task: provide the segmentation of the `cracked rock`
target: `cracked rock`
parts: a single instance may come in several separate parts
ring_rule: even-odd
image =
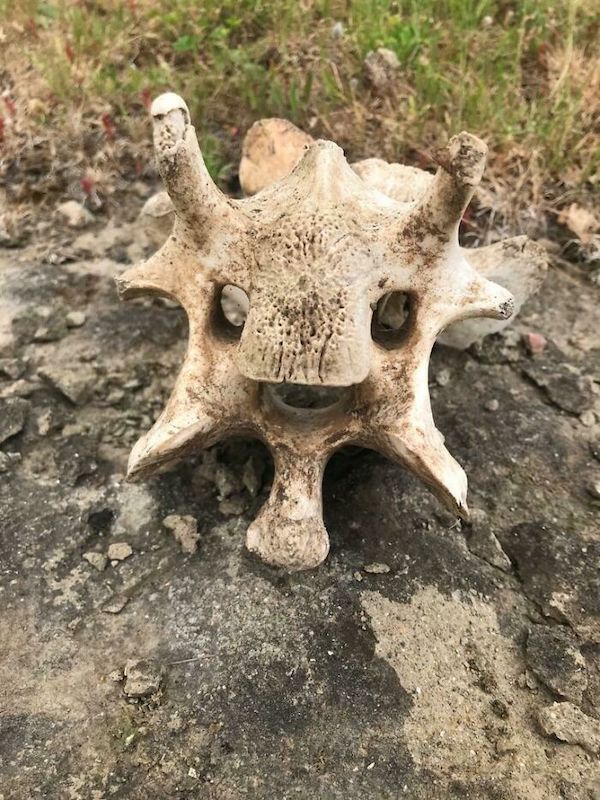
[[[470,532],[467,533],[467,545],[470,552],[486,561],[493,566],[505,572],[510,572],[512,568],[512,564],[499,541],[489,526],[487,514],[482,510],[474,508],[471,512],[471,519]]]
[[[144,659],[140,660],[128,660],[124,669],[125,683],[122,689],[126,695],[131,698],[142,698],[151,696],[159,691],[163,677],[163,669],[157,662],[151,659]]]
[[[546,735],[555,737],[570,744],[577,744],[593,754],[600,754],[600,721],[591,718],[570,702],[558,702],[539,711],[538,719],[542,729]]]
[[[591,540],[584,550],[569,529],[559,527],[545,520],[520,523],[507,531],[499,531],[498,536],[505,551],[514,565],[526,596],[538,605],[543,614],[571,627],[583,642],[600,642],[600,597],[597,590],[598,571],[597,567],[600,550],[599,544]]]
[[[183,516],[174,514],[168,516],[163,519],[163,523],[164,527],[171,531],[175,539],[180,545],[183,552],[189,554],[194,554],[198,548],[199,535],[197,529],[197,522],[194,517],[187,515]]]
[[[40,376],[44,379],[70,401],[75,405],[82,405],[88,398],[91,386],[92,377],[92,373],[81,365],[76,369],[69,369],[62,365],[48,365],[38,370]]]
[[[17,397],[0,400],[0,444],[19,433],[23,430],[27,417],[29,409],[29,402],[20,398]]]
[[[529,632],[526,648],[526,658],[529,667],[544,684],[563,698],[579,704],[587,685],[587,676],[585,670],[585,661],[577,645],[577,640],[571,632],[562,627],[547,627],[537,626]]]
[[[523,368],[523,373],[537,386],[544,391],[551,403],[563,410],[574,415],[580,415],[590,408],[592,401],[591,378],[582,374],[578,368],[566,362],[564,355],[556,346],[547,343],[548,353],[548,358],[543,360],[529,362]]]
[[[24,374],[26,367],[24,363],[18,359],[4,358],[0,358],[0,375],[16,380]]]

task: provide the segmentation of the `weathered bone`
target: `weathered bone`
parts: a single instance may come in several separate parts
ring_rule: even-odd
[[[402,203],[419,203],[424,221],[430,216],[440,224],[446,212],[452,225],[462,216],[457,207],[450,213],[452,203],[466,207],[481,176],[486,149],[484,144],[466,134],[454,139],[454,166],[450,170],[440,169],[436,176],[411,166],[387,163],[381,159],[371,158],[352,164],[352,168],[369,186]],[[438,338],[439,342],[461,350],[487,335],[501,330],[509,324],[527,299],[538,290],[547,272],[547,258],[543,247],[523,236],[519,236],[483,248],[464,248],[461,253],[478,272],[509,290],[515,299],[515,315],[506,319],[467,319],[450,325]],[[285,120],[274,118],[257,121],[244,139],[240,169],[240,180],[244,194],[251,195],[287,175],[302,156],[303,149],[312,138]],[[393,293],[378,308],[378,319],[384,325],[393,328],[404,318],[403,309],[406,298],[400,293]],[[453,157],[448,151],[440,155],[442,160]],[[474,149],[469,149],[469,142],[474,143]],[[437,210],[430,207],[432,203],[438,206]]]
[[[372,187],[348,165],[341,150],[331,142],[319,141],[309,144],[291,174],[243,201],[226,199],[209,179],[182,99],[167,94],[154,102],[155,138],[160,167],[177,214],[172,235],[149,261],[124,273],[117,282],[123,298],[145,291],[163,293],[179,300],[189,316],[190,330],[186,359],[167,406],[151,430],[135,445],[129,461],[128,478],[143,478],[224,437],[236,435],[258,438],[269,446],[276,466],[272,494],[247,532],[247,546],[268,562],[293,570],[315,567],[326,557],[329,545],[322,519],[321,481],[326,462],[335,451],[350,443],[376,449],[416,473],[455,514],[467,515],[467,476],[445,448],[432,416],[428,391],[428,360],[437,335],[449,325],[468,317],[508,318],[513,308],[510,292],[488,280],[468,263],[457,242],[459,220],[484,167],[485,145],[466,133],[454,138],[440,155],[440,170],[415,199],[399,201]],[[371,339],[372,308],[391,291],[410,297],[410,312],[400,334],[384,347]],[[280,387],[328,387],[333,403],[323,408],[296,408]],[[227,302],[245,297],[249,298],[249,312],[239,339],[222,314]]]

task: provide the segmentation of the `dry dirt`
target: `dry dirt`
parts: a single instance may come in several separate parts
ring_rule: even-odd
[[[375,454],[355,450],[341,453],[329,464],[325,484],[325,515],[332,542],[331,556],[319,570],[289,576],[252,559],[242,547],[247,525],[266,496],[272,467],[259,444],[232,442],[141,486],[123,482],[128,449],[158,413],[171,387],[185,347],[186,324],[180,309],[154,300],[119,304],[112,279],[145,249],[137,228],[118,222],[81,233],[59,229],[0,256],[0,799],[46,798],[72,800],[195,798],[433,800],[599,800],[600,772],[594,737],[600,721],[600,359],[598,289],[578,273],[553,266],[540,295],[528,303],[513,328],[464,353],[438,347],[430,370],[434,412],[451,450],[469,473],[473,525],[460,527],[413,478]],[[581,730],[566,730],[567,742],[544,732],[538,715],[555,702],[568,702],[580,710]],[[197,520],[198,551],[186,554],[164,520],[172,514]],[[534,331],[549,340],[542,354],[530,356],[520,334]]]

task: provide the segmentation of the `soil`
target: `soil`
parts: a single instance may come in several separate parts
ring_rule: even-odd
[[[599,800],[600,774],[596,748],[600,718],[600,392],[599,290],[578,272],[553,265],[541,292],[525,306],[514,326],[463,353],[437,346],[431,362],[431,392],[436,421],[470,479],[471,525],[457,523],[416,480],[383,458],[363,450],[343,451],[330,462],[325,479],[325,517],[332,543],[329,560],[315,571],[289,575],[266,566],[244,551],[245,530],[267,494],[272,469],[267,452],[258,443],[228,442],[142,485],[124,481],[128,451],[163,407],[185,351],[186,320],[174,304],[142,299],[120,304],[113,278],[149,247],[136,225],[118,220],[80,232],[54,226],[21,247],[0,251],[0,685],[0,800],[215,799],[438,800]],[[198,538],[187,553],[164,520],[175,515],[196,521]],[[553,713],[569,710],[554,727],[539,723]],[[542,334],[532,356],[525,333]]]

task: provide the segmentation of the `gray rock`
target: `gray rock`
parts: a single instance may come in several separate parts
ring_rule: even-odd
[[[487,514],[480,509],[472,509],[470,519],[470,525],[467,531],[467,545],[470,552],[486,561],[493,566],[505,572],[510,572],[513,565],[490,527]]]
[[[569,630],[561,626],[549,627],[536,626],[529,633],[526,648],[526,658],[528,666],[544,684],[563,698],[579,704],[587,685],[587,677],[585,669],[585,661],[578,647],[576,638]]]
[[[125,683],[122,689],[126,695],[131,698],[141,698],[148,697],[155,694],[159,691],[163,678],[163,669],[157,662],[151,659],[143,659],[139,660],[128,660],[124,669]]]
[[[0,444],[21,432],[25,425],[30,406],[29,402],[21,398],[16,398],[0,399]]]
[[[6,358],[0,358],[0,375],[16,380],[24,374],[26,367],[24,363],[18,359]]]
[[[223,499],[219,503],[219,512],[227,516],[240,516],[246,509],[248,504],[246,498],[240,494],[235,494]]]
[[[193,554],[197,551],[198,543],[200,537],[197,530],[197,522],[194,517],[187,515],[178,515],[174,514],[168,516],[163,519],[163,523],[164,527],[171,531],[175,539],[180,545],[183,552],[189,554]]]
[[[38,370],[38,374],[43,378],[75,405],[81,405],[88,399],[92,382],[95,376],[93,372],[90,368],[83,365],[78,365],[77,369],[73,368],[69,369],[64,365],[58,364],[44,366]]]
[[[579,745],[593,754],[600,754],[600,721],[590,717],[570,702],[560,702],[542,709],[539,713],[538,717],[540,725],[546,735],[555,737],[567,743]]]

